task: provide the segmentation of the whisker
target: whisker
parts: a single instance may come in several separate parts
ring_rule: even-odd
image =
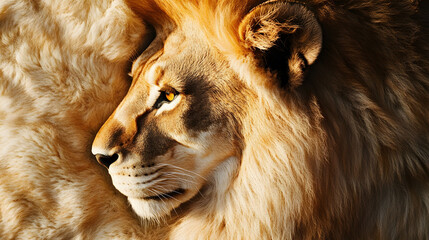
[[[165,173],[162,175],[168,176],[172,176],[174,177],[167,179],[170,180],[171,180],[179,182],[186,184],[188,183],[188,184],[192,185],[195,190],[197,190],[197,192],[201,197],[205,199],[206,198],[202,193],[198,187],[196,185],[197,183],[190,180],[189,179],[177,178],[177,172],[173,172],[169,173]]]
[[[184,173],[178,172],[168,172],[170,173],[165,173],[162,175],[167,176],[184,176],[192,178],[190,179],[176,178],[176,180],[184,180],[190,182],[194,184],[198,183],[194,181],[193,180],[192,176]]]
[[[199,174],[189,170],[185,169],[181,167],[170,164],[163,163],[159,165],[164,166],[165,166],[173,168],[184,171],[199,177],[205,180],[206,182],[207,180],[207,179]]]
[[[173,197],[169,194],[166,193],[180,193],[176,191],[172,191],[168,192],[170,191],[164,187],[160,186],[156,186],[158,187],[158,190],[165,190],[165,192],[162,192],[162,193],[157,195],[161,195],[161,194],[164,195],[169,196],[166,198],[170,198],[173,199],[177,201],[180,201],[174,197]],[[164,198],[165,200],[165,197],[161,197],[158,199],[160,199]]]
[[[158,164],[162,167],[170,167],[179,171],[172,172],[168,172],[168,173],[165,172],[161,175],[168,176],[172,176],[175,178],[169,178],[170,180],[177,181],[183,183],[192,185],[196,185],[196,181],[191,181],[193,178],[192,174],[203,179],[206,181],[208,180],[195,172],[170,164],[164,163],[160,163],[162,164]],[[198,187],[195,186],[193,187],[201,197],[205,199],[207,197],[202,194],[202,193]],[[187,179],[179,178],[176,176],[179,175],[190,177],[192,179]],[[161,182],[162,181],[158,181],[157,183]],[[191,174],[186,174],[189,173]]]
[[[160,192],[154,191],[157,189],[148,189],[150,192],[156,195],[163,194]],[[162,216],[165,216],[169,215],[169,212],[163,208],[162,207],[162,211],[163,211],[165,215]],[[165,205],[167,204],[160,198],[160,199],[163,203]],[[158,223],[160,223],[159,220]],[[157,218],[158,220],[158,217]]]
[[[179,201],[179,200],[173,197],[168,194],[166,194],[167,196],[177,201]],[[173,206],[173,211],[174,211],[177,216],[178,214],[175,208]],[[158,186],[161,188],[167,191],[169,191],[167,189],[161,186]],[[174,191],[172,191],[178,193],[180,192]]]

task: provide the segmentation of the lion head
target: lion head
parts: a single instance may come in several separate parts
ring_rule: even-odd
[[[242,110],[236,108],[245,102],[246,93],[241,91],[243,84],[238,81],[231,82],[235,77],[232,71],[226,68],[226,63],[222,63],[203,41],[197,37],[189,39],[183,32],[178,31],[171,34],[165,41],[162,52],[148,59],[140,58],[134,66],[132,74],[135,79],[129,93],[99,133],[93,145],[93,152],[98,155],[98,160],[108,168],[116,188],[127,196],[137,213],[144,217],[161,217],[196,195],[207,182],[207,178],[220,163],[236,157],[240,140],[238,119],[234,119],[234,113]],[[189,51],[196,54],[189,55]],[[187,62],[186,67],[181,64]],[[192,45],[187,41],[193,41]],[[236,99],[242,95],[242,99]]]
[[[376,6],[350,2],[334,4],[322,1],[215,1],[202,1],[129,1],[130,6],[154,29],[153,41],[133,64],[132,71],[133,82],[127,95],[97,134],[92,149],[98,161],[108,169],[115,187],[127,197],[136,213],[144,219],[168,220],[161,224],[164,237],[244,239],[278,239],[353,238],[427,237],[429,178],[429,113],[423,105],[429,101],[427,64],[429,58],[416,50],[429,51],[421,39],[417,5],[406,3]],[[389,13],[407,17],[408,22],[387,18]],[[411,32],[415,38],[406,38]],[[387,14],[378,17],[374,13]]]

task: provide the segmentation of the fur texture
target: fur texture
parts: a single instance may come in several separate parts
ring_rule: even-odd
[[[109,184],[109,179],[90,154],[90,145],[97,130],[126,92],[129,84],[126,74],[130,59],[140,44],[145,28],[140,21],[122,1],[113,0],[91,1],[65,1],[1,0],[0,5],[0,239],[113,239],[142,238],[142,228],[129,209],[125,200]]]
[[[154,85],[179,84],[186,75],[199,79],[189,95],[179,91],[172,108],[164,103],[162,114],[137,121],[141,134],[157,127],[159,138],[147,139],[145,134],[129,142],[130,150],[147,158],[134,158],[143,161],[171,148],[160,141],[175,137],[178,142],[188,141],[188,148],[214,142],[226,144],[224,149],[229,157],[222,156],[213,166],[208,166],[198,193],[191,199],[176,197],[182,203],[156,221],[145,219],[142,226],[133,218],[123,198],[112,187],[105,174],[93,164],[89,151],[97,128],[124,95],[128,85],[125,81],[126,62],[137,47],[143,27],[120,1],[3,1],[0,3],[0,235],[2,239],[94,239],[95,238],[167,239],[429,239],[429,113],[426,105],[429,102],[428,2],[409,1],[304,1],[292,13],[299,17],[275,28],[276,21],[265,22],[280,34],[304,23],[291,21],[312,13],[322,29],[323,43],[314,63],[305,55],[299,45],[292,46],[299,39],[309,39],[303,32],[274,36],[272,41],[292,39],[270,45],[265,50],[245,36],[255,36],[255,34],[240,32],[242,20],[262,1],[128,1],[135,12],[156,30],[157,37],[133,65],[134,84],[116,112],[101,130],[94,144],[106,148],[103,143],[130,139],[118,133],[114,138],[111,127],[116,114],[121,121],[119,126],[129,131],[127,133],[138,133],[129,128],[126,121],[147,110],[138,108],[148,105],[155,91],[148,91],[148,81],[161,80]],[[158,151],[137,151],[145,148],[142,142],[150,143]],[[282,69],[269,56],[286,62]],[[120,169],[121,161],[111,163],[110,169]],[[179,138],[177,133],[189,131],[185,139]],[[277,51],[287,54],[287,58],[278,58]],[[164,75],[152,66],[159,64]],[[211,134],[195,134],[207,129]],[[173,185],[187,178],[177,178]],[[221,136],[221,139],[212,139],[211,136]],[[124,190],[133,190],[133,184]],[[188,115],[172,115],[186,112]]]
[[[407,1],[267,1],[137,1],[129,0],[130,7],[156,30],[156,38],[133,65],[134,82],[128,94],[97,135],[92,150],[108,169],[116,187],[127,196],[136,212],[149,223],[153,224],[148,233],[152,239],[348,239],[429,239],[429,112],[426,106],[429,101],[429,86],[428,9],[426,3]],[[178,97],[170,101],[164,95],[173,91]],[[217,155],[212,156],[212,149],[220,144]],[[189,176],[202,175],[203,179]]]

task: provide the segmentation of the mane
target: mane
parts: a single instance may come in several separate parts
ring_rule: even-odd
[[[133,6],[134,10],[147,22],[152,25],[161,27],[170,24],[180,25],[185,21],[190,21],[201,29],[206,34],[207,38],[218,50],[228,54],[235,53],[239,54],[244,50],[237,35],[238,25],[246,13],[255,6],[264,1],[262,0],[246,0],[242,1],[220,0],[193,0],[189,1],[183,0],[176,1],[172,0],[146,0],[142,1],[136,0],[127,0],[128,3]]]

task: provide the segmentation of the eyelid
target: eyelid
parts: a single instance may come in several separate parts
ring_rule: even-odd
[[[169,87],[166,87],[162,88],[158,91],[163,92],[170,92],[176,94],[178,94],[178,92],[175,88]]]

